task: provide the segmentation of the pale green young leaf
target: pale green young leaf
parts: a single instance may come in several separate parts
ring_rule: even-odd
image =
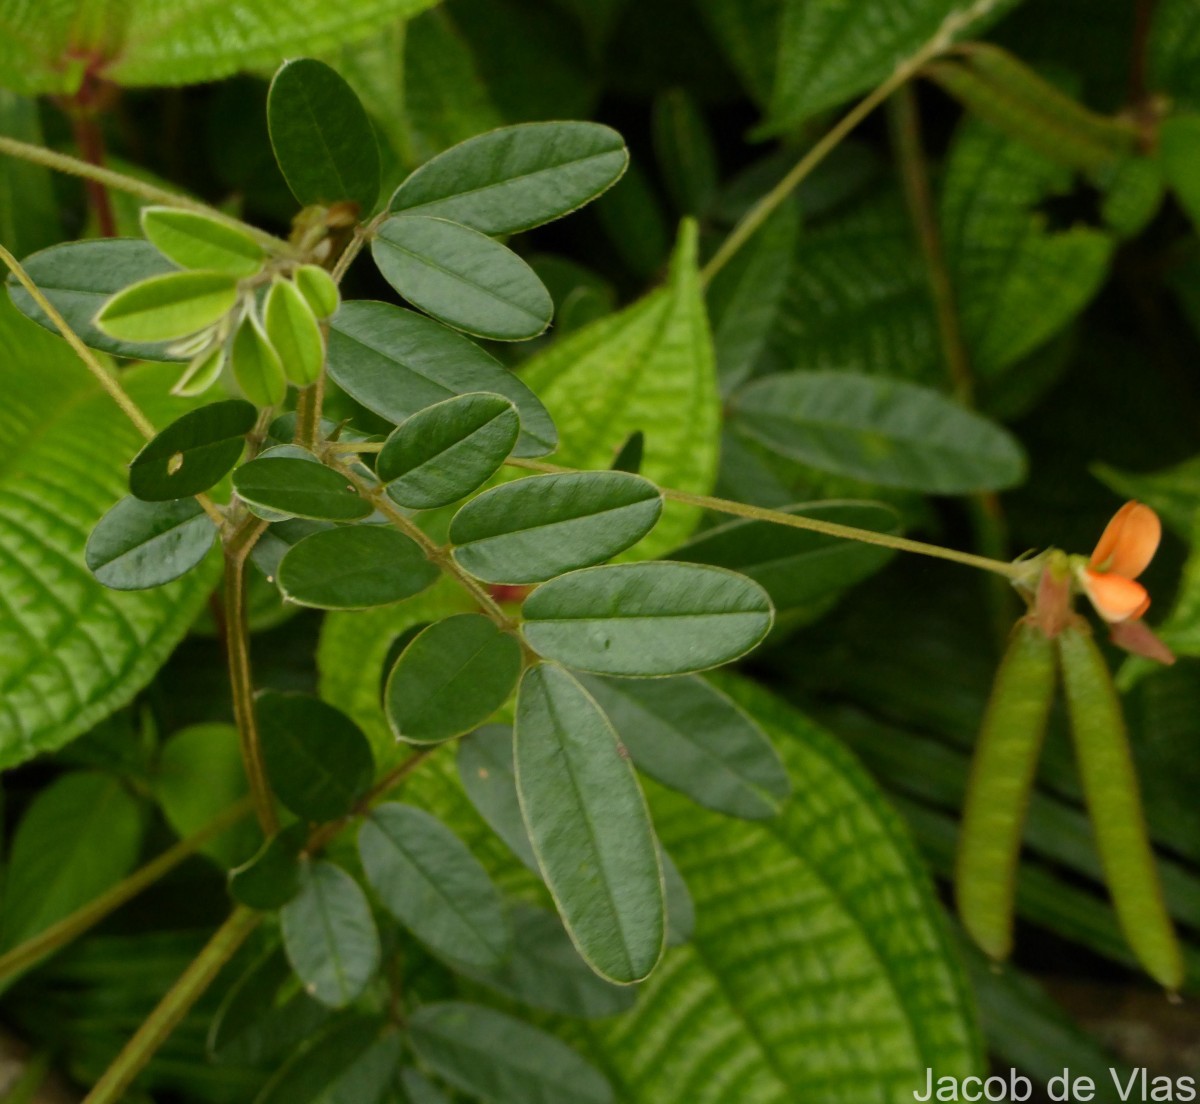
[[[95,324],[96,315],[112,296],[138,282],[178,271],[151,244],[143,240],[118,238],[72,242],[50,247],[25,258],[22,263],[30,277],[86,345],[114,355],[140,359],[174,361],[187,358],[167,351],[165,344],[126,341],[112,337]],[[7,289],[19,311],[57,335],[57,327],[10,274]]]
[[[204,604],[217,576],[216,560],[203,564],[184,578],[152,591],[122,593],[104,588],[85,567],[85,542],[96,522],[126,491],[126,463],[143,439],[64,343],[23,318],[6,300],[0,299],[0,383],[6,398],[0,410],[0,436],[5,442],[5,456],[0,462],[0,589],[18,603],[18,616],[0,616],[0,767],[9,767],[66,743],[130,700],[167,658]],[[155,423],[165,424],[185,411],[189,404],[168,395],[173,369],[150,365],[125,372],[122,383]]]
[[[526,230],[570,213],[600,195],[622,175],[629,160],[622,137],[613,129],[590,121],[527,123],[493,130],[459,143],[422,165],[403,182],[390,201],[390,211],[431,216],[450,220],[489,235],[502,235]]]
[[[457,395],[475,392],[497,393],[513,402],[521,417],[521,435],[514,450],[517,457],[541,456],[553,450],[558,441],[554,425],[541,402],[526,385],[471,340],[433,320],[389,304],[361,301],[344,304],[331,324],[328,354],[329,374],[349,394],[371,410],[393,423],[401,423],[415,412]]]
[[[602,710],[568,671],[553,664],[539,664],[526,671],[519,690],[514,741],[515,776],[522,814],[538,864],[566,926],[580,953],[598,974],[621,984],[646,978],[663,954],[666,932],[663,879],[653,827],[637,778]]]
[[[139,499],[150,502],[186,498],[210,489],[232,469],[240,457],[245,446],[245,436],[253,427],[258,413],[250,403],[236,399],[215,402],[190,411],[168,425],[140,450],[130,463],[129,479],[131,492]]]
[[[278,354],[287,380],[301,387],[309,386],[319,378],[324,364],[324,342],[316,315],[303,294],[292,282],[277,279],[272,285],[267,294],[263,309],[263,318],[267,339]]]
[[[846,373],[801,371],[768,376],[744,388],[736,398],[736,426],[769,448],[826,472],[933,494],[957,494],[1006,488],[1018,484],[1025,474],[1025,456],[1019,444],[1006,430],[933,390],[899,380]]]
[[[226,351],[222,343],[217,345],[196,355],[172,388],[172,394],[184,397],[197,397],[209,390],[216,382],[225,366],[226,360]]]
[[[319,520],[352,521],[368,517],[373,511],[373,507],[342,474],[311,459],[287,455],[270,455],[260,457],[238,467],[233,476],[234,487],[239,496],[248,503],[289,516]]]
[[[486,721],[512,694],[522,667],[521,648],[515,636],[498,628],[491,620],[479,614],[461,614],[436,623],[419,633],[403,651],[389,675],[385,691],[385,705],[390,725],[399,740],[417,744],[435,743],[461,734]]]
[[[372,254],[382,275],[400,295],[417,307],[450,326],[476,336],[507,341],[524,340],[538,335],[549,326],[553,310],[552,299],[532,269],[515,253],[480,232],[444,219],[404,214],[390,217],[378,230],[372,242]]]
[[[149,503],[126,496],[102,517],[89,536],[85,550],[85,561],[89,570],[106,586],[116,590],[138,590],[157,587],[182,576],[202,561],[212,546],[217,535],[216,526],[194,499]]]
[[[514,1104],[535,1099],[541,1104],[614,1104],[613,1091],[604,1077],[565,1044],[539,1029],[493,1009],[457,1002],[433,1002],[419,1007],[408,1020],[412,1045],[419,1057],[449,1083],[486,1104]]]
[[[348,201],[354,203],[363,218],[369,215],[375,203],[380,185],[380,160],[373,129],[360,100],[344,79],[331,66],[310,57],[286,62],[275,75],[268,94],[267,113],[271,144],[280,168],[292,192],[302,206]]]
[[[384,907],[431,949],[453,962],[484,969],[498,967],[511,953],[512,930],[499,893],[481,864],[447,826],[424,810],[391,801],[377,807],[364,820],[358,834],[358,849],[368,881]]]
[[[699,676],[640,680],[583,676],[580,681],[604,711],[637,767],[658,781],[680,791],[706,807],[733,816],[754,820],[774,816],[791,793],[789,779],[776,751],[760,727],[728,697]]]
[[[593,565],[629,548],[652,530],[662,511],[662,494],[647,480],[628,473],[611,471],[553,474],[530,477],[500,485],[471,500],[456,513],[449,528],[456,561],[475,576],[491,583],[520,584],[544,581],[571,569]]]
[[[474,392],[442,401],[413,414],[390,436],[377,457],[376,474],[386,482],[388,495],[400,505],[412,509],[429,509],[448,505],[465,497],[491,477],[515,447],[520,431],[520,418],[514,403],[500,395]]]
[[[175,272],[149,278],[124,289],[107,301],[95,317],[95,325],[114,339],[136,342],[152,342],[173,340],[191,335],[219,321],[236,305],[239,293],[236,277],[220,272],[191,271]]]
[[[278,353],[269,340],[257,318],[251,313],[247,313],[240,322],[233,338],[230,357],[234,378],[248,400],[261,408],[281,403],[287,391],[286,375]]]
[[[330,529],[313,533],[300,540],[286,552],[278,568],[278,584],[286,598],[299,604],[318,608],[354,610],[396,602],[416,594],[433,584],[439,576],[438,569],[411,538],[391,528],[371,525],[357,525]]]
[[[767,635],[774,617],[767,592],[748,578],[723,569],[693,564],[653,562],[587,568],[562,575],[538,587],[524,603],[522,632],[531,647],[541,655],[583,671],[624,676],[658,676],[695,672],[729,662],[749,652]]]
[[[338,286],[328,271],[318,265],[306,264],[298,267],[293,274],[293,282],[317,318],[322,320],[332,317],[338,309],[341,300]]]
[[[562,465],[585,469],[607,469],[620,445],[636,430],[646,434],[642,475],[656,484],[699,494],[711,492],[717,466],[720,414],[712,347],[696,265],[697,238],[695,224],[684,222],[667,284],[620,313],[596,322],[553,344],[525,365],[521,376],[543,401],[559,428],[563,443],[555,458]],[[637,556],[659,555],[685,538],[697,522],[697,509],[670,503],[653,535],[638,548]]]
[[[381,953],[378,935],[367,898],[355,880],[337,865],[323,860],[302,862],[300,893],[281,909],[280,918],[284,945],[288,959],[309,994],[327,1006],[338,1008],[346,1006],[360,994],[379,968]]]
[[[169,207],[151,206],[142,208],[139,221],[147,238],[166,258],[183,268],[217,271],[240,277],[250,276],[262,269],[265,258],[263,248],[249,235],[235,227],[198,212]]]

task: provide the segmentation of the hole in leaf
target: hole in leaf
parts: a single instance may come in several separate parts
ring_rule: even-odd
[[[176,452],[168,459],[167,466],[167,473],[172,476],[178,473],[182,468],[184,461],[184,454],[181,452]]]

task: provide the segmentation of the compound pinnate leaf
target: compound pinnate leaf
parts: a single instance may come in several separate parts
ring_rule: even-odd
[[[390,211],[446,218],[491,236],[519,232],[561,217],[597,197],[621,177],[629,161],[622,137],[609,127],[588,121],[526,123],[492,130],[454,146],[425,163],[403,182],[390,201]]]
[[[565,574],[537,588],[524,604],[522,632],[538,654],[583,671],[624,676],[653,676],[689,673],[727,663],[751,650],[767,635],[774,617],[769,597],[758,584],[731,571],[700,565],[655,562],[594,567]]]
[[[466,732],[486,720],[509,699],[521,671],[522,655],[517,639],[480,614],[463,614],[435,623],[418,634],[401,654],[389,676],[385,691],[385,705],[390,725],[398,738],[410,743],[435,743]]]
[[[125,703],[152,676],[189,627],[211,591],[218,565],[214,559],[167,586],[137,593],[108,590],[91,575],[84,563],[85,541],[98,520],[126,491],[126,462],[144,440],[64,343],[25,319],[0,296],[0,384],[8,400],[0,407],[0,434],[6,445],[0,469],[0,589],[8,598],[12,615],[0,616],[0,764],[7,768],[64,744]],[[146,365],[123,373],[122,383],[152,420],[163,425],[184,412],[190,404],[168,395],[173,369]]]
[[[380,180],[380,160],[374,130],[358,97],[344,79],[326,64],[309,57],[285,63],[274,76],[268,95],[267,113],[270,138],[277,162],[294,196],[304,206],[347,200],[356,204],[361,215],[368,216],[377,198]]]
[[[1025,455],[1016,440],[1003,428],[931,389],[893,379],[834,372],[791,372],[763,378],[744,389],[736,399],[736,423],[751,437],[775,451],[826,472],[932,494],[958,494],[1006,488],[1020,482],[1025,472]]]
[[[158,433],[130,462],[129,476],[130,488],[135,497],[151,503],[186,498],[210,489],[235,466],[244,448],[246,435],[254,426],[258,412],[249,402],[233,399],[209,404],[184,414]]]
[[[346,814],[369,787],[375,771],[371,748],[361,730],[341,711],[313,697],[302,694],[265,691],[256,698],[255,707],[262,753],[271,785],[281,802],[297,816],[315,822],[325,822]]]
[[[239,467],[233,476],[234,489],[247,503],[286,515],[316,520],[353,521],[368,517],[374,508],[341,473],[309,459],[287,455],[272,455],[258,458]]]
[[[80,241],[53,246],[25,258],[23,264],[28,275],[86,345],[113,355],[146,360],[175,361],[187,358],[167,351],[165,345],[119,340],[95,326],[96,315],[113,295],[138,282],[178,271],[151,244],[143,240],[130,238]],[[21,312],[57,335],[57,327],[11,275],[7,284],[13,302]]]
[[[95,772],[74,772],[61,776],[38,793],[16,828],[7,869],[1,948],[10,949],[86,904],[122,878],[136,863],[143,835],[143,816],[138,802],[119,780]]]
[[[767,591],[778,614],[793,624],[801,617],[824,611],[842,590],[876,573],[894,555],[890,550],[806,530],[752,520],[736,520],[706,530],[671,554],[671,559],[710,564],[736,570],[755,580]],[[896,533],[900,521],[895,511],[885,505],[864,501],[830,501],[789,506],[785,512],[809,518],[884,533]]]
[[[548,327],[554,309],[551,297],[532,269],[515,253],[480,232],[444,219],[402,215],[389,218],[379,229],[372,243],[372,255],[384,278],[409,302],[446,324],[473,335],[497,340],[516,341],[535,337]]]
[[[617,449],[638,429],[645,434],[642,474],[656,484],[698,494],[711,493],[716,474],[721,417],[712,346],[696,264],[698,237],[694,222],[683,222],[666,287],[654,291],[629,307],[556,341],[524,366],[521,376],[543,401],[559,427],[563,441],[555,462],[578,469],[609,468]],[[635,554],[644,559],[676,546],[694,530],[699,512],[695,507],[669,502],[659,525]]]
[[[496,471],[515,446],[520,430],[519,414],[510,400],[496,394],[472,393],[441,401],[410,416],[387,440],[377,459],[376,474],[387,483],[387,494],[400,505],[412,509],[430,509],[454,503],[479,487]]]
[[[102,517],[90,535],[85,550],[85,562],[97,579],[106,586],[118,590],[138,590],[160,586],[181,576],[202,561],[215,540],[217,527],[193,498],[172,502],[146,502],[128,496],[120,501]]]
[[[662,511],[662,494],[647,480],[629,473],[609,471],[566,473],[529,477],[493,488],[464,505],[453,518],[449,532],[457,562],[479,578],[492,583],[519,584],[544,581],[571,569],[594,565],[632,546],[654,527]]]
[[[631,983],[647,976],[663,954],[666,932],[663,877],[653,827],[635,773],[603,711],[568,671],[550,663],[531,667],[523,677],[518,696],[514,743],[515,775],[522,813],[538,865],[573,941],[587,962],[602,976],[618,983]]]
[[[433,950],[455,962],[478,968],[497,968],[510,953],[512,934],[501,898],[483,866],[449,828],[425,810],[397,803],[386,803],[377,807],[364,821],[358,835],[358,847],[367,879],[385,908]]]
[[[681,792],[706,807],[738,818],[759,819],[775,815],[791,792],[790,781],[774,747],[759,726],[729,698],[699,676],[644,680],[583,677],[580,681],[605,712],[636,766],[658,781]]]
[[[230,361],[234,377],[240,389],[251,402],[260,407],[270,407],[282,402],[287,390],[287,381],[279,354],[271,343],[258,320],[253,314],[248,313],[239,324],[230,349]]]
[[[393,423],[400,423],[417,411],[457,395],[475,392],[497,393],[515,403],[521,418],[521,435],[514,451],[520,457],[540,456],[554,450],[558,437],[546,409],[527,386],[473,342],[430,318],[381,302],[358,301],[344,304],[331,323],[327,369],[334,380],[364,406]]]
[[[94,318],[96,326],[113,338],[133,342],[155,342],[173,340],[191,335],[220,320],[236,305],[239,295],[237,277],[222,272],[184,271],[155,276],[123,289],[106,302]]]
[[[461,1002],[436,1002],[420,1006],[409,1019],[412,1045],[418,1056],[451,1085],[488,1104],[513,1104],[535,1100],[540,1104],[613,1104],[613,1091],[604,1077],[564,1043],[531,1025],[494,1010]]]
[[[211,270],[241,277],[252,275],[263,267],[265,256],[262,247],[249,235],[237,228],[198,212],[166,207],[145,207],[141,213],[141,225],[148,240],[166,257],[182,268]]]
[[[394,529],[370,525],[361,525],[320,531],[305,537],[288,550],[279,565],[278,580],[281,591],[291,602],[323,609],[359,609],[396,602],[420,592],[437,580],[439,572],[416,543]]]
[[[357,882],[341,868],[330,862],[308,860],[301,865],[299,894],[281,909],[280,918],[285,950],[289,961],[309,994],[325,1005],[336,1008],[345,1007],[361,993],[378,969],[381,955],[379,939],[367,898]]]
[[[278,354],[287,380],[301,387],[314,383],[320,375],[324,360],[324,343],[316,315],[303,293],[291,281],[277,280],[268,292],[263,309],[264,322],[267,339]]]

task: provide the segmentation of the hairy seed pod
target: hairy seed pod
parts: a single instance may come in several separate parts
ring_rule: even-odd
[[[1164,899],[1145,822],[1138,785],[1121,708],[1107,664],[1085,625],[1072,626],[1057,637],[1070,715],[1073,739],[1087,806],[1103,871],[1122,932],[1140,963],[1154,979],[1172,992],[1182,984],[1184,970],[1181,952]]]
[[[1026,814],[1055,685],[1055,653],[1053,643],[1034,622],[1023,620],[1016,627],[994,683],[973,761],[960,830],[955,879],[956,901],[963,923],[976,944],[996,961],[1007,958],[1012,948],[1016,875]]]

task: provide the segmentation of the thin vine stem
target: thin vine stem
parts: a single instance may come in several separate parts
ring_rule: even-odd
[[[95,165],[85,160],[0,135],[0,152],[66,174],[76,176],[125,193],[134,195],[149,202],[194,211],[246,233],[271,251],[282,256],[295,257],[296,251],[290,243],[229,215],[205,203],[102,166]]]
[[[239,905],[218,929],[131,1038],[86,1097],[83,1104],[115,1104],[125,1098],[126,1090],[208,987],[225,964],[260,923],[264,914]]]
[[[1022,578],[1028,573],[1024,565],[990,558],[911,539],[807,517],[711,496],[694,494],[660,486],[661,493],[667,499],[721,513],[785,526],[943,560],[973,567],[1012,579]],[[567,473],[574,469],[535,460],[511,457],[505,462],[511,466],[547,473]]]
[[[157,429],[112,373],[106,370],[65,319],[32,280],[18,260],[4,246],[0,245],[0,258],[39,307],[47,316],[87,369],[140,433],[148,440],[155,437]],[[193,496],[215,524],[220,528],[224,523],[224,515],[212,500],[204,493]]]
[[[45,957],[67,945],[171,871],[209,842],[226,832],[251,812],[252,804],[250,798],[245,798],[224,810],[197,831],[177,843],[80,908],[0,956],[0,981],[4,981],[32,966]]]
[[[732,257],[796,188],[862,121],[929,62],[952,46],[962,32],[997,6],[1000,0],[976,0],[969,7],[949,14],[932,38],[911,56],[901,62],[887,78],[854,106],[810,148],[794,167],[743,216],[701,271],[701,281],[707,285]]]
[[[277,831],[278,824],[268,778],[262,756],[253,701],[254,688],[251,668],[245,576],[247,557],[268,523],[249,515],[225,540],[224,610],[229,673],[239,745],[256,814],[264,834],[269,837]]]

